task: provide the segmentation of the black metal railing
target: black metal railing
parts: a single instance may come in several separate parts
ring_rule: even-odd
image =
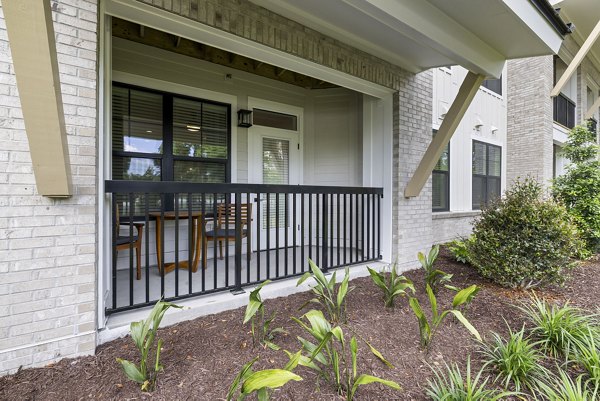
[[[111,194],[112,226],[111,235],[110,298],[106,313],[112,313],[150,305],[162,298],[172,300],[227,290],[238,293],[246,286],[265,281],[301,275],[308,270],[308,258],[312,259],[324,272],[330,269],[381,259],[381,208],[382,188],[239,184],[208,184],[173,182],[105,181],[105,193]]]
[[[576,106],[574,102],[563,94],[561,92],[558,96],[554,97],[553,104],[553,120],[558,123],[568,128],[573,128],[575,124],[575,110]]]

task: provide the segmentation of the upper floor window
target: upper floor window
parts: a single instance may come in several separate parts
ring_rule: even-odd
[[[491,200],[501,195],[502,147],[478,141],[473,141],[472,152],[472,208],[476,210],[480,209]]]
[[[576,104],[574,100],[576,96],[576,74],[567,82],[564,86],[559,95],[553,98],[553,120],[558,123],[570,129],[574,127],[575,123],[575,114]],[[566,70],[567,66],[559,57],[555,56],[554,59],[554,86]]]
[[[432,172],[432,209],[434,212],[445,211],[449,210],[450,177],[449,173],[450,159],[450,145],[448,144],[444,149],[444,150]],[[437,131],[438,130],[433,130],[434,137]]]
[[[502,77],[501,75],[499,79],[488,79],[483,81],[482,86],[498,94],[498,95],[502,95]]]

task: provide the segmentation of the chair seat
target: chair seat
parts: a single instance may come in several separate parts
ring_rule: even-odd
[[[205,235],[208,237],[235,237],[236,233],[236,229],[219,229],[215,230],[212,230],[206,231]],[[247,234],[247,230],[243,228],[242,232],[242,236],[244,236]]]
[[[131,236],[133,237],[127,236],[118,236],[116,240],[116,246],[130,243],[134,243],[138,240],[138,236]]]

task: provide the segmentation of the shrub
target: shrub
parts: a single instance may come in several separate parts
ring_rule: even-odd
[[[442,284],[450,282],[453,275],[434,268],[434,264],[439,254],[439,245],[434,245],[426,255],[419,251],[417,256],[420,263],[425,272],[425,282],[432,290],[435,295]]]
[[[160,362],[160,354],[163,342],[160,338],[155,351],[155,362],[152,370],[147,369],[150,355],[159,326],[164,315],[170,307],[181,308],[180,306],[160,300],[155,305],[145,321],[132,322],[130,326],[131,335],[136,347],[141,353],[139,367],[129,361],[117,357],[117,362],[119,362],[128,378],[140,384],[142,391],[153,391],[156,385],[157,377],[159,373],[164,369]]]
[[[339,395],[345,394],[347,401],[352,401],[359,386],[374,383],[379,383],[399,391],[400,386],[393,381],[385,380],[375,376],[366,374],[358,374],[357,362],[358,350],[358,341],[354,335],[348,343],[340,326],[331,326],[321,311],[311,310],[303,316],[308,323],[307,325],[302,319],[293,318],[304,330],[312,336],[314,343],[301,337],[297,337],[302,345],[302,350],[305,354],[299,358],[299,364],[313,369],[326,381],[334,386]],[[369,348],[373,355],[389,367],[393,367],[367,340],[362,340]],[[291,360],[296,354],[287,353]]]
[[[468,254],[471,262],[481,275],[503,286],[511,288],[529,288],[564,281],[564,270],[573,266],[573,258],[581,247],[581,242],[578,238],[577,231],[564,207],[552,200],[543,198],[541,185],[534,180],[529,178],[522,181],[517,181],[512,188],[505,193],[505,198],[493,201],[484,208],[479,219],[474,224],[473,232],[475,236],[472,242],[467,243]]]
[[[599,146],[595,143],[596,138],[594,133],[581,126],[576,126],[571,131],[566,145],[564,149],[566,157],[570,160],[566,173],[554,179],[553,192],[554,196],[565,204],[580,231],[585,244],[585,253],[581,256],[587,256],[600,251],[600,162],[598,158]]]
[[[549,303],[537,297],[533,297],[531,302],[520,307],[523,312],[532,325],[531,332],[532,337],[536,340],[543,351],[553,357],[568,357],[575,348],[574,342],[581,344],[585,343],[589,332],[595,327],[594,322],[594,317],[589,315],[585,315],[582,311],[567,304],[561,306]]]
[[[459,291],[454,297],[452,304],[452,308],[445,310],[440,313],[438,306],[436,297],[431,288],[427,283],[426,289],[432,313],[431,322],[427,317],[422,308],[417,298],[410,297],[409,304],[419,324],[420,340],[420,346],[429,351],[429,347],[437,331],[444,319],[448,314],[452,314],[481,342],[481,338],[478,332],[464,316],[458,308],[472,300],[472,295],[480,289],[475,285],[471,286]]]
[[[593,330],[591,327],[588,327],[588,334],[582,339],[573,339],[573,351],[571,357],[571,361],[583,367],[588,374],[589,380],[593,387],[600,388],[600,354],[598,332]]]
[[[253,341],[253,345],[262,344],[274,350],[278,350],[281,348],[272,342],[272,341],[276,333],[286,332],[281,327],[273,329],[270,328],[276,314],[274,311],[270,317],[265,318],[264,304],[259,291],[271,280],[266,280],[254,289],[249,296],[249,302],[246,309],[243,324],[246,324],[249,320],[251,323],[251,330]]]
[[[474,236],[471,236],[465,239],[456,239],[452,241],[447,244],[449,250],[453,258],[457,261],[464,264],[470,264],[470,258],[469,254],[468,245],[470,242],[474,241]]]
[[[515,393],[486,388],[488,378],[482,381],[481,376],[484,370],[480,370],[473,378],[471,373],[470,358],[467,359],[466,374],[464,378],[459,367],[455,363],[451,366],[446,365],[445,370],[434,370],[434,380],[428,380],[428,387],[426,391],[427,395],[434,401],[493,401],[500,400]]]
[[[493,337],[491,344],[482,344],[482,351],[484,362],[484,368],[492,368],[497,374],[496,381],[501,381],[506,389],[512,383],[516,391],[520,391],[524,386],[532,390],[535,386],[536,382],[548,373],[540,364],[544,356],[536,349],[536,344],[525,337],[525,331],[523,327],[519,332],[509,331],[509,336],[506,341],[498,333],[492,333]]]
[[[406,295],[406,290],[410,289],[414,294],[414,286],[410,279],[398,274],[397,273],[396,265],[392,265],[390,274],[386,277],[383,272],[378,272],[368,267],[368,270],[374,283],[383,291],[384,297],[384,303],[385,307],[394,307],[395,297]]]
[[[300,309],[304,308],[309,303],[317,303],[324,307],[328,315],[329,321],[333,323],[346,323],[346,297],[348,293],[352,291],[355,287],[349,287],[349,269],[345,268],[345,275],[340,285],[336,287],[336,272],[334,272],[329,281],[325,276],[319,267],[313,261],[309,259],[309,264],[312,272],[307,272],[297,281],[297,286],[301,284],[310,277],[314,278],[316,285],[311,288],[312,291],[316,296],[301,307]]]

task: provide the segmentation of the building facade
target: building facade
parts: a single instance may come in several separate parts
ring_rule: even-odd
[[[464,232],[474,209],[489,195],[480,188],[504,189],[508,172],[505,84],[489,81],[479,90],[483,78],[503,75],[506,59],[557,52],[566,30],[544,0],[464,4],[462,11],[442,2],[399,3],[393,7],[360,0],[352,7],[344,2],[308,2],[299,9],[292,1],[200,0],[61,0],[47,2],[2,0],[0,11],[0,275],[0,373],[94,352],[98,343],[125,333],[129,322],[147,312],[143,309],[163,296],[190,303],[173,321],[206,313],[209,293],[218,292],[230,308],[243,304],[245,298],[228,293],[270,278],[283,278],[302,273],[310,256],[326,269],[355,264],[364,273],[364,262],[397,262],[403,270],[415,266],[417,252]],[[468,16],[491,8],[504,18],[503,26],[481,26]],[[435,167],[432,190],[431,168],[449,140],[450,164]],[[490,161],[472,177],[470,153]],[[524,46],[513,46],[515,34]],[[251,112],[252,125],[243,118]],[[474,198],[472,186],[481,190]]]

